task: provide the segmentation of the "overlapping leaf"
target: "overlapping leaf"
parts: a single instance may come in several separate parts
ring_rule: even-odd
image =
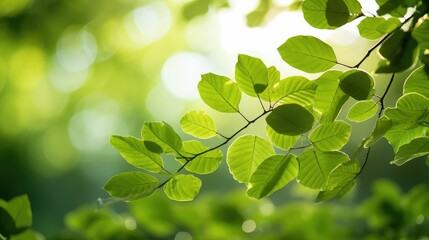
[[[409,93],[415,92],[421,94],[426,97],[429,98],[429,73],[425,71],[424,67],[422,66],[417,69],[411,73],[404,84],[404,94]]]
[[[159,150],[156,150],[160,147],[164,153],[174,153],[181,150],[182,144],[182,140],[180,137],[170,125],[164,122],[145,122],[142,131],[142,136],[144,140],[146,148],[151,151],[158,153]]]
[[[166,195],[171,199],[177,201],[190,201],[194,199],[198,194],[202,184],[200,179],[190,174],[187,175],[181,174],[176,175],[165,184],[163,189]]]
[[[339,150],[347,143],[350,136],[351,130],[350,125],[349,125],[343,121],[336,121],[329,124],[322,124],[313,130],[308,139],[313,143],[314,147],[321,151],[334,151]]]
[[[218,149],[214,149],[210,151],[208,151],[210,148],[197,141],[192,140],[183,142],[181,153],[183,156],[191,158],[198,154],[199,155],[191,160],[184,168],[189,171],[200,174],[206,174],[214,172],[219,166],[222,160],[223,156],[222,152]],[[179,160],[183,163],[187,161],[184,159]]]
[[[230,113],[239,112],[239,104],[241,100],[241,92],[236,83],[229,79],[229,78],[211,73],[202,75],[201,80],[198,85],[198,90],[200,95],[202,99],[207,105],[216,110],[222,112]]]
[[[274,101],[273,98],[273,89],[276,84],[280,81],[280,74],[278,70],[273,66],[272,66],[267,69],[268,76],[268,85],[266,89],[260,94],[259,95],[260,98],[265,101],[270,102]]]
[[[282,134],[278,133],[267,124],[266,127],[266,133],[271,142],[276,146],[282,149],[287,150],[288,150],[293,147],[300,137],[299,135],[293,136]]]
[[[391,163],[398,165],[401,165],[415,158],[429,154],[429,137],[421,137],[413,139],[411,142],[407,143],[409,144],[402,145],[396,153],[394,159]]]
[[[374,81],[373,77],[369,74],[361,70],[354,69],[344,72],[340,77],[340,87],[342,91],[357,100],[365,100],[371,98],[374,91]]]
[[[412,33],[413,38],[417,40],[419,44],[422,49],[429,49],[429,33],[428,35],[429,29],[429,18],[424,18],[418,23]]]
[[[350,109],[347,115],[347,119],[348,119],[355,122],[360,122],[365,121],[369,119],[374,116],[377,112],[378,108],[377,104],[374,101],[370,100],[366,100],[364,101],[360,101],[354,104]]]
[[[311,73],[323,72],[333,67],[337,62],[336,56],[334,51],[332,47],[326,43],[315,37],[311,36],[296,36],[290,38],[283,44],[278,48],[278,50],[283,60],[293,67],[306,72]]]
[[[273,101],[283,103],[283,104],[290,103],[296,103],[302,106],[312,105],[314,101],[314,96],[317,85],[311,81],[304,77],[298,76],[294,76],[283,79],[276,84],[273,89]]]
[[[314,123],[314,118],[312,114],[308,110],[301,106],[297,104],[284,104],[286,105],[281,105],[276,108],[267,116],[266,121],[269,126],[277,133],[286,135],[295,136],[310,131]]]
[[[289,154],[287,155],[275,155],[268,158],[263,161],[258,167],[252,175],[250,179],[249,186],[247,193],[250,197],[253,197],[259,199],[263,197],[268,196],[274,192],[280,189],[292,180],[295,179],[298,173],[298,162],[295,155]]]
[[[253,57],[243,54],[239,54],[238,59],[235,70],[235,78],[240,89],[249,96],[256,97],[266,89],[268,85],[268,72],[267,68],[261,59]]]
[[[187,133],[199,138],[203,139],[210,138],[217,135],[216,125],[214,121],[208,114],[200,110],[188,111],[181,119],[180,122],[182,130]]]
[[[274,150],[270,142],[260,137],[252,135],[244,135],[239,138],[233,142],[230,146],[228,150],[227,157],[227,163],[230,171],[233,176],[238,182],[247,183],[249,182],[251,176],[260,164],[263,161],[274,154]]]
[[[103,188],[106,191],[113,197],[121,198],[127,201],[131,201],[146,197],[150,195],[154,192],[157,187],[159,183],[157,179],[149,175],[145,174],[141,172],[134,171],[132,172],[125,172],[115,175],[107,182]]]
[[[379,10],[378,8],[377,13],[378,15],[382,15],[389,14],[395,17],[404,17],[407,11],[407,7],[408,6],[403,3],[407,1],[397,0],[376,0],[376,1],[379,6]]]
[[[377,119],[375,127],[373,131],[370,136],[366,139],[364,141],[364,147],[368,148],[369,147],[370,147],[381,138],[391,129],[392,125],[392,120],[384,116],[378,119]]]
[[[367,17],[361,21],[358,26],[359,32],[362,37],[369,39],[377,39],[391,32],[401,25],[400,19],[391,17],[393,18],[386,19],[382,17]]]

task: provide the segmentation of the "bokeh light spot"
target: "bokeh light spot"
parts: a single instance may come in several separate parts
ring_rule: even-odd
[[[176,121],[180,117],[184,110],[184,104],[182,100],[169,93],[162,85],[159,85],[152,88],[152,89],[147,96],[146,101],[146,107],[149,112],[155,119],[159,120],[163,120],[168,122],[172,121]]]
[[[191,240],[193,239],[190,233],[182,231],[183,232],[178,232],[175,236],[174,240]]]
[[[242,225],[242,228],[243,232],[248,233],[249,233],[253,232],[256,228],[256,224],[254,220],[249,219],[249,220],[244,221]]]

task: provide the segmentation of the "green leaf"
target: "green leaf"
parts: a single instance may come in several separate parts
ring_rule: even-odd
[[[267,68],[263,62],[258,58],[257,58],[242,54],[238,54],[238,61],[235,68],[235,78],[240,89],[249,96],[256,97],[265,90],[268,85],[268,73]]]
[[[350,181],[350,182],[340,188],[336,188],[332,190],[322,191],[320,191],[317,197],[316,202],[326,201],[331,199],[335,197],[337,198],[341,198],[342,197],[346,194],[355,186],[356,182],[357,181]]]
[[[229,78],[211,73],[201,75],[202,79],[198,85],[198,90],[202,99],[207,105],[216,110],[222,112],[230,113],[239,112],[239,104],[241,100],[241,93],[236,83],[229,79]]]
[[[122,198],[126,201],[131,201],[136,200],[140,198],[146,197],[152,194],[158,186],[159,183],[157,179],[149,175],[145,174],[141,172],[134,171],[132,172],[125,172],[115,175],[111,178],[109,180],[103,188],[106,191],[113,197]]]
[[[415,158],[429,154],[429,137],[421,137],[419,138],[413,139],[412,141],[407,144],[401,146],[397,152],[396,152],[394,160],[391,163],[399,166]]]
[[[374,116],[377,112],[378,108],[377,104],[373,101],[371,100],[367,100],[365,101],[360,101],[354,104],[350,109],[347,115],[347,119],[348,119],[355,122],[360,122],[365,121],[369,119]]]
[[[281,105],[276,108],[267,116],[266,121],[269,126],[276,132],[280,134],[290,135],[293,136],[302,134],[309,131],[312,127],[314,122],[314,118],[312,114],[307,110],[303,107],[297,104],[284,104],[286,105]]]
[[[34,231],[30,229],[28,229],[16,235],[14,235],[8,240],[40,240],[40,234],[39,234]]]
[[[381,16],[381,15],[390,14],[391,16],[398,17],[404,17],[407,11],[407,8],[403,6],[402,5],[403,1],[401,0],[376,0],[376,1],[380,8],[377,10],[377,14]]]
[[[2,236],[6,238],[7,239],[13,234],[16,232],[16,228],[15,223],[13,218],[6,208],[0,207],[0,236]]]
[[[378,119],[377,120],[376,125],[372,133],[368,138],[364,140],[364,147],[366,148],[370,147],[375,143],[382,137],[391,129],[392,125],[392,121],[388,118],[384,116]]]
[[[285,150],[289,150],[292,146],[293,147],[300,137],[299,135],[293,136],[281,134],[278,133],[267,124],[266,127],[266,133],[271,142],[276,146],[280,148]]]
[[[181,127],[184,132],[196,137],[203,139],[210,138],[217,135],[217,131],[215,122],[208,114],[203,111],[198,110],[194,110],[186,113],[180,121]]]
[[[26,228],[31,227],[32,223],[32,213],[31,209],[30,202],[27,195],[22,195],[17,197],[16,197],[8,201],[8,211],[14,220],[15,224],[15,226],[17,230]]]
[[[306,72],[311,73],[316,73],[325,71],[333,67],[337,62],[336,56],[331,46],[317,38],[312,36],[296,36],[290,38],[283,44],[278,48],[278,50],[283,60],[293,67]]]
[[[415,29],[412,31],[412,35],[414,39],[416,39],[422,49],[429,49],[429,33],[428,35],[429,29],[429,18],[428,19],[427,17],[423,19],[423,18],[417,23]]]
[[[246,15],[247,25],[247,26],[251,27],[255,27],[261,25],[263,22],[267,14],[270,9],[270,0],[260,0],[259,3],[259,4],[256,9]]]
[[[182,155],[192,157],[203,152],[207,152],[206,153],[199,155],[191,160],[184,168],[189,171],[200,174],[206,174],[214,172],[219,166],[222,160],[223,156],[222,152],[218,149],[214,149],[210,151],[207,150],[211,149],[200,142],[193,140],[183,142],[182,151],[181,150]],[[186,163],[186,159],[181,162]]]
[[[355,178],[360,171],[361,169],[358,161],[357,160],[353,160],[344,163],[335,168],[331,173],[329,177],[328,184],[328,185],[333,186],[335,186],[335,188],[341,188],[346,185]]]
[[[190,201],[194,199],[198,194],[202,184],[200,179],[192,175],[178,174],[180,175],[176,175],[165,184],[163,189],[166,195],[171,199],[177,201]]]
[[[137,139],[133,137],[127,137],[119,136],[113,135],[115,136],[111,136],[110,141],[111,145],[119,152],[128,163],[138,168],[144,169],[153,172],[159,172],[163,170],[163,163],[162,159],[159,155],[154,153],[146,148],[145,143],[141,140]]]
[[[365,100],[370,99],[374,91],[374,81],[373,77],[369,74],[361,70],[353,69],[345,72],[340,76],[340,87],[344,93],[345,93],[357,100]]]
[[[283,79],[277,83],[273,89],[273,101],[283,103],[281,104],[292,103],[296,103],[302,106],[308,106],[313,104],[314,100],[314,96],[317,85],[311,81],[304,77],[298,76],[294,76]]]
[[[249,186],[247,192],[248,196],[255,198],[260,199],[271,194],[276,191],[282,188],[288,183],[292,180],[295,179],[298,174],[298,162],[295,155],[289,154],[287,155],[275,155],[268,158],[263,161],[258,167],[252,175],[250,179]]]
[[[361,36],[365,38],[370,39],[372,40],[377,39],[391,32],[401,25],[400,19],[391,17],[393,18],[386,19],[382,17],[367,17],[361,21],[358,26],[358,29]]]
[[[308,148],[298,157],[300,169],[299,168],[299,173],[297,178],[299,183],[304,186],[308,187],[312,189],[327,190],[332,190],[336,185],[329,185],[329,177],[332,171],[343,163],[349,161],[349,159],[347,155],[341,152],[336,151],[332,152],[322,152],[312,148]]]
[[[280,81],[280,74],[278,70],[273,66],[269,68],[268,68],[267,72],[268,76],[268,85],[264,92],[263,92],[260,94],[259,95],[260,98],[265,101],[270,102],[274,101],[273,98],[273,89],[276,84]]]
[[[227,157],[227,163],[230,171],[234,178],[239,182],[248,184],[251,176],[257,168],[262,161],[271,156],[274,155],[274,150],[270,142],[265,139],[258,136],[250,135],[244,135],[234,141],[230,146],[228,150]]]
[[[350,136],[351,130],[350,125],[349,125],[343,121],[336,121],[330,124],[320,124],[317,128],[313,130],[308,139],[313,143],[314,147],[321,151],[335,151],[340,149],[347,143]]]
[[[339,86],[339,79],[343,72],[337,71],[328,71],[320,76],[315,82],[318,86],[316,90],[314,104],[314,108],[318,111],[322,113],[320,120],[320,124],[325,124],[333,122],[336,118],[338,114],[342,107],[349,97],[348,95],[343,92]]]
[[[302,9],[304,16],[305,20],[312,26],[316,28],[323,29],[335,29],[348,23],[352,21],[361,15],[361,7],[360,3],[356,0],[305,0],[302,5]]]
[[[404,94],[414,92],[419,93],[428,98],[429,98],[429,73],[425,71],[424,67],[422,66],[417,69],[411,73],[407,79],[404,84]]]
[[[145,122],[142,131],[142,136],[145,142],[152,142],[158,145],[162,148],[164,153],[174,153],[180,150],[182,146],[182,140],[180,137],[170,125],[164,122]],[[144,145],[148,148],[148,143]],[[152,148],[147,149],[152,151]],[[156,154],[159,151],[155,151]]]

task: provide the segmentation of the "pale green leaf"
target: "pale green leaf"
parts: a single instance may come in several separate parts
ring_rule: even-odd
[[[360,101],[354,104],[350,109],[347,115],[347,119],[348,119],[355,122],[360,122],[365,121],[369,119],[374,116],[377,112],[378,108],[377,104],[374,101],[370,100],[366,100],[364,101]]]
[[[298,76],[293,76],[281,80],[274,86],[272,95],[273,101],[283,103],[281,104],[292,103],[296,103],[302,106],[308,106],[313,104],[314,100],[315,91],[317,87],[317,85],[311,81],[304,77]]]
[[[260,94],[259,95],[260,98],[265,101],[270,102],[274,101],[272,96],[273,94],[273,89],[276,84],[280,81],[280,74],[278,70],[273,66],[269,68],[268,69],[268,85],[265,91]]]
[[[181,153],[184,156],[188,156],[193,159],[184,167],[188,171],[200,174],[206,174],[214,172],[219,166],[222,160],[223,156],[222,152],[218,149],[215,149],[208,151],[210,148],[197,141],[192,140],[183,142]],[[182,158],[181,162],[185,163],[187,161]]]
[[[308,110],[301,106],[297,104],[284,104],[286,105],[281,105],[276,108],[267,116],[266,121],[269,126],[276,132],[280,134],[289,135],[293,136],[302,134],[309,131],[312,127],[314,122],[314,118],[312,114]]]
[[[357,100],[366,100],[370,98],[374,92],[374,81],[373,77],[369,74],[361,70],[356,69],[352,69],[345,72],[340,76],[340,87],[342,91]]]
[[[266,133],[271,142],[276,146],[280,148],[285,150],[289,150],[292,146],[293,147],[300,137],[299,135],[293,136],[282,134],[278,133],[274,130],[267,124],[266,127]]]
[[[315,37],[311,36],[296,36],[290,38],[283,44],[278,48],[278,50],[283,60],[293,67],[306,72],[311,73],[316,73],[325,71],[333,67],[337,62],[336,56],[332,47],[326,43]]]
[[[348,95],[343,92],[339,86],[339,80],[342,72],[333,70],[335,71],[329,71],[321,75],[315,82],[318,86],[316,90],[314,104],[314,108],[323,114],[319,120],[321,124],[325,124],[333,122],[336,118],[342,107],[349,97]]]
[[[386,134],[387,130],[388,132],[392,126],[392,121],[388,118],[384,116],[376,120],[376,125],[372,133],[368,138],[364,140],[364,147],[366,148],[370,147],[375,143],[382,137]]]
[[[392,18],[386,19],[382,17],[367,17],[361,21],[358,26],[358,29],[361,36],[368,39],[377,39],[391,32],[401,25],[400,19],[396,18]]]
[[[404,85],[404,94],[414,92],[419,93],[428,98],[429,98],[429,73],[425,71],[424,66],[422,66],[411,73],[407,79]]]
[[[412,33],[413,38],[416,39],[422,49],[429,49],[429,18],[427,17],[425,18],[421,18],[419,22],[417,23],[415,28]]]
[[[145,145],[143,141],[132,137],[127,137],[119,136],[113,135],[115,136],[111,136],[110,141],[111,145],[119,152],[128,163],[138,168],[144,169],[153,172],[159,172],[163,170],[163,163],[162,159],[159,155],[148,150]]]
[[[288,183],[292,180],[295,179],[298,173],[298,162],[295,155],[290,154],[286,155],[275,155],[268,158],[263,161],[258,167],[252,175],[250,179],[249,186],[247,193],[250,197],[259,199],[269,195],[278,190],[282,188]]]
[[[399,166],[415,158],[429,154],[429,137],[421,137],[419,138],[413,139],[412,141],[407,144],[401,146],[397,152],[396,152],[394,160],[390,163],[394,164],[399,165]]]
[[[172,178],[165,184],[163,189],[166,195],[171,199],[177,201],[190,201],[194,199],[198,194],[202,184],[200,179],[192,175],[178,174],[180,175],[176,175]]]
[[[344,25],[347,23],[352,21],[358,17],[361,13],[361,7],[360,3],[356,0],[305,0],[302,5],[302,9],[304,16],[305,20],[312,26],[316,28],[323,29],[334,29]]]
[[[125,172],[115,175],[107,182],[103,188],[106,191],[113,197],[124,199],[126,201],[131,201],[146,197],[152,194],[158,186],[159,183],[157,179],[149,175],[145,174],[141,172],[134,171],[132,172]]]
[[[19,229],[31,227],[32,223],[32,213],[29,199],[27,195],[22,195],[9,200],[8,203],[7,210],[13,219],[15,224],[16,229]]]
[[[336,151],[332,152],[323,152],[315,149],[309,148],[302,153],[298,157],[300,169],[299,168],[299,173],[297,178],[299,183],[304,186],[308,187],[312,189],[327,190],[331,190],[336,186],[328,184],[329,178],[332,171],[343,163],[349,161],[349,159],[347,155],[341,152]]]
[[[258,58],[257,58],[243,54],[239,54],[235,69],[235,78],[240,89],[249,96],[256,97],[266,89],[268,85],[268,73],[267,68],[263,62]]]
[[[335,151],[341,149],[348,141],[350,136],[351,130],[350,125],[349,125],[343,121],[336,121],[329,124],[322,124],[313,130],[308,139],[313,143],[314,147],[321,151]]]
[[[217,135],[216,125],[214,121],[208,114],[200,110],[188,111],[181,119],[180,122],[182,130],[186,133],[198,138],[205,139],[210,138]]]
[[[164,153],[174,153],[180,150],[182,146],[182,140],[180,137],[171,126],[164,122],[145,122],[142,131],[142,136],[145,142],[152,142],[158,145],[162,148]],[[144,145],[148,148],[148,143]],[[153,148],[149,148],[150,151]]]
[[[241,92],[236,83],[229,79],[229,78],[211,73],[202,74],[202,78],[198,85],[198,90],[200,95],[202,99],[207,105],[216,110],[222,112],[230,113],[239,112],[239,104],[241,100]]]
[[[271,156],[275,154],[273,147],[269,141],[263,138],[257,136],[251,135],[244,135],[234,141],[230,146],[228,150],[227,157],[227,163],[230,171],[233,176],[238,182],[247,183],[249,182],[251,176],[257,168],[262,161]]]

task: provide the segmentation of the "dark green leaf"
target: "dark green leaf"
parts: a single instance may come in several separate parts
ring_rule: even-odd
[[[342,91],[357,100],[365,100],[371,98],[374,91],[374,81],[372,76],[361,70],[353,69],[345,72],[340,76],[340,87]]]
[[[198,85],[198,90],[202,99],[207,105],[216,110],[222,112],[230,113],[239,112],[239,104],[241,100],[241,93],[236,83],[226,77],[217,75],[212,73],[202,75],[202,79]]]
[[[424,67],[422,66],[414,71],[414,72],[410,74],[406,81],[404,85],[404,94],[414,92],[419,93],[428,98],[429,98],[429,73],[425,71]]]
[[[377,104],[374,101],[370,100],[366,100],[364,101],[360,101],[354,104],[350,109],[347,115],[347,119],[348,119],[355,122],[360,122],[365,121],[369,119],[374,116],[377,112],[378,108]]]
[[[283,60],[293,67],[306,72],[311,73],[323,72],[333,67],[337,62],[336,56],[331,46],[317,38],[312,36],[296,36],[290,38],[283,44],[278,48],[278,50]]]
[[[400,19],[396,18],[392,18],[386,19],[382,17],[367,17],[361,21],[358,26],[359,32],[362,37],[369,39],[377,39],[391,32],[401,25]]]
[[[153,142],[154,144],[145,143],[145,147],[151,147],[147,150],[155,150],[155,153],[158,153],[160,151],[156,145],[160,146],[163,150],[164,153],[174,153],[180,150],[182,146],[182,140],[180,137],[171,126],[164,122],[145,122],[142,131],[142,136],[145,142]]]
[[[8,238],[14,233],[16,232],[16,228],[14,220],[10,213],[5,208],[1,207],[0,208],[0,234],[5,237]]]
[[[249,96],[256,97],[265,90],[268,84],[268,73],[267,68],[263,62],[258,58],[253,57],[243,54],[239,54],[235,69],[235,78],[240,89]]]
[[[313,104],[314,100],[315,91],[317,87],[313,82],[304,77],[298,76],[294,76],[283,79],[277,83],[273,89],[272,97],[274,102],[279,102],[283,104],[290,103],[296,103],[302,106],[308,106]]]
[[[250,197],[253,197],[259,199],[269,195],[278,190],[282,188],[288,183],[292,180],[295,179],[298,173],[298,162],[295,155],[290,154],[288,155],[275,155],[268,158],[263,161],[258,167],[252,175],[250,179],[249,186],[247,193]]]
[[[407,8],[403,6],[402,5],[403,1],[401,0],[376,0],[376,1],[380,8],[377,10],[377,14],[381,16],[381,15],[390,14],[391,16],[398,17],[404,17],[407,11]]]
[[[138,168],[141,168],[150,171],[154,172],[158,172],[162,171],[163,167],[163,162],[161,157],[152,150],[147,150],[147,144],[152,142],[147,142],[145,143],[141,140],[132,137],[112,136],[110,140],[111,145],[119,152],[128,163]],[[160,147],[160,153],[162,150]]]
[[[135,172],[124,172],[113,176],[106,184],[103,188],[106,191],[113,197],[121,198],[127,201],[131,201],[136,200],[140,198],[146,197],[152,194],[158,186],[159,183],[157,179],[149,175],[139,172],[133,171]]]
[[[361,7],[360,3],[356,0],[305,0],[302,5],[302,9],[304,16],[305,20],[312,26],[316,28],[325,29],[334,29],[354,20],[361,14]]]
[[[399,166],[415,158],[429,154],[429,137],[421,137],[419,138],[413,139],[412,141],[407,144],[401,146],[397,152],[396,152],[394,160],[390,163],[394,164],[399,165]]]
[[[301,106],[297,104],[284,104],[286,105],[281,105],[276,108],[267,116],[266,121],[269,126],[276,132],[280,134],[290,135],[293,136],[302,134],[309,131],[312,127],[314,122],[314,118],[312,114],[308,110]]]
[[[166,195],[171,199],[177,201],[190,201],[194,199],[198,194],[202,184],[200,179],[192,175],[178,174],[180,175],[176,175],[165,184],[163,189]]]
[[[181,127],[183,131],[196,137],[204,139],[213,137],[217,135],[216,125],[213,119],[206,113],[202,111],[195,110],[186,113],[180,121]]]
[[[148,150],[152,152],[153,153],[158,154],[162,154],[163,152],[163,150],[161,146],[154,142],[150,141],[143,141],[144,144],[147,149]]]
[[[321,151],[335,151],[340,149],[347,143],[350,136],[351,130],[350,125],[349,125],[343,121],[336,121],[329,124],[322,124],[313,130],[308,139],[313,143],[314,147]]]

